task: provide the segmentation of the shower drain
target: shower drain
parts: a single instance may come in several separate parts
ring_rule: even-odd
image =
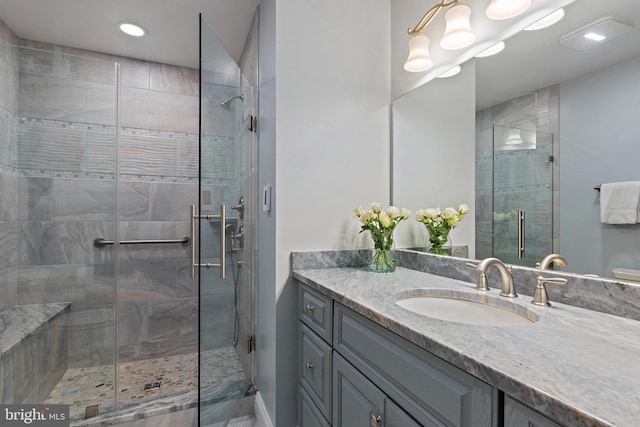
[[[146,383],[144,387],[144,391],[149,391],[157,389],[159,389],[161,385],[161,382],[152,382],[150,383]]]

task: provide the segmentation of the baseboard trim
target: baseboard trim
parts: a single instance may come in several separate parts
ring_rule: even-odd
[[[254,409],[257,423],[257,427],[274,427],[271,421],[263,401],[261,395],[260,391],[258,391],[255,396],[254,405]]]

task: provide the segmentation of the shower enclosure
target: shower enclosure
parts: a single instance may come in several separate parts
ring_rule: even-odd
[[[532,267],[546,255],[552,253],[553,171],[553,134],[505,126],[493,125],[493,242],[492,255],[508,263],[513,263]]]
[[[43,44],[33,50],[32,43],[14,37],[13,45],[0,45],[0,403],[40,403],[69,405],[72,425],[98,425],[109,417],[111,423],[189,408],[198,407],[202,426],[227,420],[253,381],[255,352],[250,352],[255,321],[255,293],[253,267],[255,136],[248,128],[255,103],[253,89],[212,31],[202,24],[201,70],[115,57]],[[210,264],[222,264],[227,268],[224,279]],[[220,205],[226,205],[226,226],[220,219]]]

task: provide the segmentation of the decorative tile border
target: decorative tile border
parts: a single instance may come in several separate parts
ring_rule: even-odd
[[[51,120],[27,117],[18,117],[0,108],[0,115],[6,119],[16,118],[18,126],[57,129],[70,129],[89,132],[95,132],[116,135],[116,127],[107,125]],[[6,165],[0,165],[0,172],[26,177],[76,179],[114,181],[116,173],[47,170],[41,169],[20,169]],[[179,140],[189,143],[198,144],[200,136],[196,134],[122,127],[119,133],[123,136],[131,136],[154,137]],[[169,176],[120,174],[120,180],[128,182],[184,183],[198,183],[198,177],[190,176]],[[230,145],[235,144],[235,138],[222,136],[202,135],[202,142],[206,144],[219,144]],[[202,180],[203,185],[232,185],[235,180],[224,178],[207,178]]]

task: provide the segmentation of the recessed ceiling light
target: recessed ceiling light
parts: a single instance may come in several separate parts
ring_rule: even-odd
[[[538,30],[549,27],[560,21],[565,15],[565,11],[561,8],[537,21],[524,29],[526,31],[533,31]]]
[[[506,46],[504,41],[501,41],[486,49],[475,56],[475,57],[480,58],[491,56],[496,54],[504,50],[505,46]]]
[[[444,78],[451,77],[456,75],[461,72],[461,67],[458,65],[457,65],[452,68],[439,75],[438,78]]]
[[[602,41],[606,39],[606,37],[600,34],[592,32],[590,32],[586,34],[585,33],[584,37],[591,40],[598,41]]]
[[[132,36],[139,37],[143,36],[148,33],[147,32],[143,27],[133,24],[126,22],[119,22],[118,25],[119,29],[125,33]]]

